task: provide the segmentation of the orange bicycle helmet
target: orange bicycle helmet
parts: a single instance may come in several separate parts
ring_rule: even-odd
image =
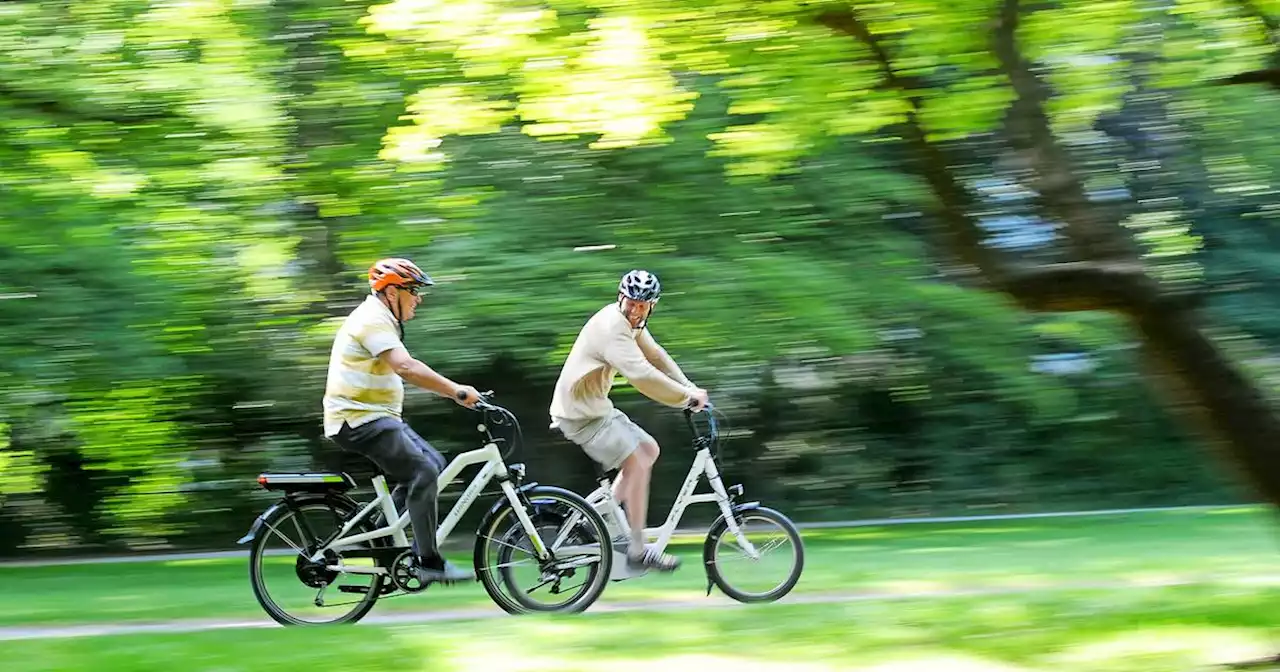
[[[385,258],[377,261],[370,267],[368,275],[371,288],[375,292],[379,292],[389,286],[409,287],[422,286],[434,286],[434,281],[413,262],[403,258]]]

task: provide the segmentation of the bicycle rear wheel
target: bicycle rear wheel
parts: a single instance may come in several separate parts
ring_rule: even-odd
[[[271,618],[282,625],[314,625],[357,622],[371,610],[390,580],[384,575],[342,573],[324,567],[341,562],[348,566],[373,567],[373,558],[344,558],[341,551],[327,551],[319,563],[312,563],[307,559],[320,543],[343,525],[358,509],[349,503],[316,497],[296,500],[293,506],[279,508],[265,520],[262,530],[253,540],[249,559],[251,583],[256,599]],[[374,528],[365,520],[353,532],[370,531]],[[371,547],[370,542],[364,542],[363,547]],[[271,544],[282,542],[277,549]]]
[[[735,517],[741,536],[750,542],[756,557],[751,557],[740,540],[728,531],[727,521],[722,515],[709,529],[703,553],[709,579],[729,597],[743,603],[773,602],[787,595],[798,582],[803,570],[805,557],[803,542],[795,525],[783,513],[764,507],[736,509]],[[737,576],[741,574],[778,577],[771,579],[752,580],[749,576]],[[785,545],[790,545],[793,550],[789,552],[778,552]]]
[[[550,486],[538,486],[526,491],[523,498],[528,504],[526,511],[538,532],[538,536],[554,555],[551,561],[538,561],[531,539],[508,501],[480,525],[475,549],[475,568],[483,586],[493,601],[507,613],[518,614],[542,612],[576,613],[584,611],[599,598],[608,582],[613,558],[611,541],[604,520],[582,497],[570,491]],[[537,601],[543,595],[556,596],[568,594],[567,598],[550,604]],[[526,589],[519,585],[527,581],[533,585]]]

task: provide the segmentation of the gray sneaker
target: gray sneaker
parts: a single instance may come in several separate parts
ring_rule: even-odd
[[[443,568],[426,567],[420,564],[414,568],[415,574],[424,584],[437,583],[442,583],[446,585],[466,581],[476,581],[476,576],[474,571],[457,567],[448,561],[443,561]]]
[[[673,572],[681,565],[679,558],[670,554],[657,552],[651,547],[647,547],[637,555],[629,551],[627,557],[629,567],[633,569],[652,569],[662,572]]]

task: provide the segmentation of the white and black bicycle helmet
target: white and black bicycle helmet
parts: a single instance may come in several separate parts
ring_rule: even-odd
[[[656,275],[644,270],[630,270],[623,276],[618,287],[619,297],[617,306],[621,310],[624,299],[656,303],[661,296],[661,285]],[[657,306],[652,306],[644,321],[636,326],[644,329]]]
[[[621,296],[636,301],[656,302],[661,296],[661,284],[656,275],[644,270],[631,270],[623,276],[618,286],[618,290]]]

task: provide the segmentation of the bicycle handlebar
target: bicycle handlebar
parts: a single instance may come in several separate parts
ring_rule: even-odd
[[[495,393],[491,390],[479,393],[479,399],[471,408],[487,415],[491,413],[498,418],[493,424],[505,424],[509,422],[514,427],[515,435],[510,442],[509,449],[504,455],[504,459],[513,454],[517,446],[522,446],[523,442],[522,432],[518,420],[512,412],[489,401]],[[481,431],[487,434],[490,440],[496,440],[488,427],[489,421],[481,426]],[[465,392],[460,391],[454,395],[457,399],[462,400],[466,398]]]
[[[487,402],[490,397],[495,393],[491,390],[484,392],[478,392],[479,396],[479,400],[475,403],[474,407],[483,410],[496,410],[499,408]],[[464,390],[459,390],[453,395],[459,400],[464,400],[467,396]]]
[[[686,421],[694,437],[695,445],[702,447],[705,445],[714,445],[719,441],[718,424],[714,415],[715,407],[709,400],[706,405],[702,410],[706,412],[708,419],[708,432],[706,436],[700,435],[695,426],[693,419],[695,412],[691,406],[687,406],[683,409]]]

